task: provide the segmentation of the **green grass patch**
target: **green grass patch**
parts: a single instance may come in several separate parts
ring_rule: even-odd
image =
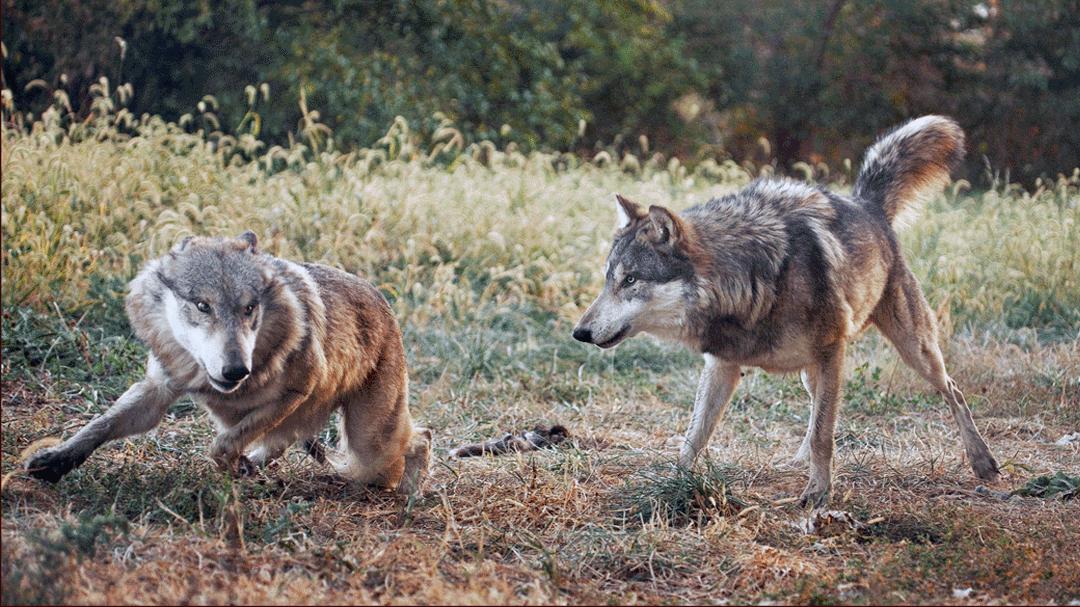
[[[728,470],[706,461],[701,470],[688,470],[672,462],[654,463],[627,477],[626,486],[616,499],[615,519],[623,524],[638,525],[665,525],[681,527],[694,523],[701,527],[711,518],[736,515],[750,504],[732,490],[732,484],[737,485],[736,477]]]
[[[1032,479],[1023,486],[1013,491],[1012,495],[1028,496],[1046,498],[1057,497],[1063,500],[1074,499],[1080,495],[1080,476],[1070,476],[1063,471],[1059,471],[1054,474],[1041,476]]]

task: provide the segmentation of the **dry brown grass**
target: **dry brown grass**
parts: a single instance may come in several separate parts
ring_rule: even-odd
[[[468,410],[496,394],[510,395],[500,412],[504,430],[540,418],[563,422],[581,441],[565,448],[493,458],[443,459],[460,441],[454,428],[441,428],[435,444],[439,456],[426,494],[413,504],[329,477],[296,452],[257,479],[232,482],[218,474],[204,456],[207,420],[190,414],[175,416],[147,437],[102,449],[79,471],[55,488],[16,474],[6,482],[3,494],[4,599],[97,604],[294,604],[298,603],[431,604],[633,604],[733,602],[982,604],[1025,603],[1065,604],[1079,599],[1080,501],[1015,497],[1005,500],[980,490],[962,455],[952,420],[939,400],[898,370],[889,389],[912,397],[910,410],[871,415],[855,410],[840,417],[832,506],[858,522],[808,534],[799,528],[812,514],[793,506],[806,474],[781,464],[796,450],[803,427],[795,414],[805,405],[794,380],[753,373],[710,445],[706,473],[727,483],[738,509],[700,502],[681,520],[626,518],[624,506],[650,491],[667,474],[686,416],[685,374],[676,373],[629,385],[608,384],[605,377],[582,378],[593,393],[587,407],[571,408],[478,378],[462,393],[442,381],[421,388],[422,407],[437,418],[439,406]],[[1036,475],[1080,470],[1077,446],[1054,445],[1054,441],[1078,429],[1075,383],[1041,381],[1047,369],[1077,377],[1076,343],[1018,352],[1006,345],[958,341],[951,364],[976,403],[976,417],[1004,469],[997,491],[1015,490]],[[176,513],[184,505],[173,487],[163,487],[156,507],[133,512],[127,534],[106,526],[82,557],[74,541],[47,543],[62,527],[79,528],[80,509],[107,514],[125,495],[91,483],[101,475],[123,482],[155,476],[203,487],[206,500],[197,515]],[[14,385],[4,385],[4,472],[31,437],[63,425],[62,404]],[[891,361],[871,344],[862,355],[888,372]],[[1032,415],[1019,417],[999,400],[1031,402]],[[76,483],[95,498],[64,490],[64,483]]]

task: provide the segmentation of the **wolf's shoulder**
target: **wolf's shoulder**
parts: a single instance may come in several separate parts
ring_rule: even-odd
[[[366,290],[374,288],[368,281],[356,274],[331,266],[319,263],[309,262],[292,264],[312,278],[320,287],[335,290]]]
[[[390,307],[386,298],[371,282],[356,274],[332,266],[316,263],[306,262],[294,265],[305,273],[316,287],[319,294],[328,308],[345,305],[371,311],[376,309],[390,314]]]

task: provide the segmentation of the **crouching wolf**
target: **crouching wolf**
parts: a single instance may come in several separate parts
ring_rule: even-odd
[[[222,469],[245,475],[281,454],[292,444],[303,439],[313,457],[331,464],[338,473],[358,481],[393,488],[404,494],[420,491],[429,467],[431,432],[414,426],[407,404],[407,372],[399,326],[386,300],[371,284],[351,274],[323,265],[294,263],[259,252],[255,234],[249,231],[234,239],[187,237],[162,258],[150,261],[130,284],[125,304],[134,332],[150,348],[145,378],[131,386],[110,409],[59,446],[33,454],[25,464],[31,476],[56,482],[105,442],[149,431],[161,421],[170,405],[185,393],[207,409],[220,431],[212,443],[210,457]],[[342,450],[326,453],[314,438],[336,410],[340,410]]]
[[[791,180],[756,180],[740,192],[675,213],[661,206],[646,207],[618,196],[619,227],[607,259],[604,289],[573,329],[575,339],[607,349],[640,332],[681,343],[703,353],[705,361],[679,463],[689,469],[707,442],[739,382],[743,366],[755,366],[771,372],[799,372],[813,402],[808,431],[794,462],[810,461],[809,482],[799,499],[803,505],[823,503],[829,490],[834,426],[847,345],[871,323],[895,345],[904,361],[942,393],[956,421],[970,463],[977,477],[993,482],[998,476],[998,465],[977,430],[962,393],[946,372],[938,345],[936,320],[901,252],[893,227],[901,216],[914,211],[942,188],[963,155],[964,135],[957,123],[945,117],[927,116],[905,123],[882,136],[867,152],[850,197]]]

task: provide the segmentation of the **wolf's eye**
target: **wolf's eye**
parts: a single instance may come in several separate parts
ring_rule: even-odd
[[[624,278],[623,282],[624,286],[629,286],[635,283],[637,278],[633,275],[628,275]]]
[[[252,303],[253,304],[248,304],[244,309],[244,314],[247,316],[251,316],[253,313],[256,306],[256,304]]]
[[[200,300],[195,303],[197,310],[203,313],[208,314],[211,312],[211,308],[209,304],[205,301]]]

